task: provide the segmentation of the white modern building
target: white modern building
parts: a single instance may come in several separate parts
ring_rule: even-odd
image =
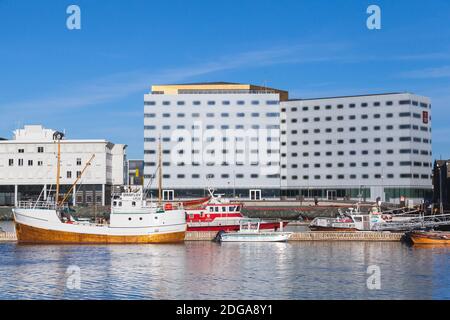
[[[57,145],[53,139],[54,130],[46,129],[39,125],[27,125],[22,129],[15,130],[12,140],[0,140],[0,205],[12,205],[21,200],[35,199],[42,193],[43,198],[50,190],[55,190],[57,155]],[[60,182],[62,192],[67,192],[76,179],[81,173],[89,159],[94,155],[92,163],[86,170],[70,197],[73,204],[92,205],[105,205],[109,203],[112,185],[123,185],[125,180],[125,172],[124,167],[126,160],[125,145],[111,143],[105,140],[76,140],[62,139],[61,144],[61,159]]]
[[[327,198],[357,198],[359,194],[364,198],[373,200],[379,197],[383,200],[396,202],[403,198],[411,200],[422,200],[430,194],[431,188],[432,155],[431,134],[431,104],[428,98],[408,93],[385,94],[290,100],[281,104],[281,187],[283,196],[297,196]]]
[[[245,84],[225,83],[199,83],[178,85],[153,85],[150,93],[144,95],[144,135],[145,187],[154,190],[157,186],[154,177],[157,171],[159,156],[158,148],[161,141],[161,160],[162,164],[164,197],[168,199],[175,197],[203,196],[206,187],[212,187],[231,195],[254,198],[279,196],[280,185],[279,136],[280,101],[288,99],[287,92],[282,90]]]
[[[145,187],[155,190],[159,155],[159,140],[161,144],[164,198],[202,196],[206,187],[213,187],[226,194],[253,199],[276,197],[298,197],[328,199],[346,198],[397,201],[403,198],[421,200],[431,195],[431,104],[428,98],[408,93],[398,93],[307,99],[289,99],[286,91],[246,84],[226,83],[199,83],[175,85],[155,85],[149,94],[144,95],[144,135]]]

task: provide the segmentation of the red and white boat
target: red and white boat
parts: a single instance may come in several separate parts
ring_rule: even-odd
[[[206,198],[183,203],[185,209],[187,226],[187,231],[218,231],[222,230],[227,231],[239,231],[241,220],[248,218],[241,213],[241,211],[243,204],[238,202],[233,202],[228,199],[222,198],[222,195],[214,195],[213,190],[209,190],[210,196]],[[278,228],[286,226],[288,222],[270,221],[261,220],[260,225],[260,229],[269,230],[277,230]]]

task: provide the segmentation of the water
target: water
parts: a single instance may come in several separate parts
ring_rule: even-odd
[[[210,242],[187,242],[186,244],[166,245],[19,245],[12,243],[0,243],[0,299],[203,299],[450,299],[450,247],[411,247],[400,243],[378,242],[305,242],[275,243],[225,243],[221,245]],[[371,265],[379,266],[381,273],[381,290],[368,290],[366,282],[368,277],[367,268]],[[68,266],[78,266],[81,271],[81,289],[68,289],[67,284],[70,274],[66,274]]]

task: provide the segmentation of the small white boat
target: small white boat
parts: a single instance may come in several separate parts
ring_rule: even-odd
[[[237,232],[228,232],[220,231],[217,235],[215,241],[222,242],[284,242],[288,240],[292,234],[292,232],[274,231],[261,231],[260,228],[261,220],[257,219],[243,219],[240,223],[240,230]]]

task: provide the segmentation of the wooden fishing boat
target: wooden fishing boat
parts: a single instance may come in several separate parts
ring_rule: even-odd
[[[450,245],[450,232],[444,231],[413,231],[408,233],[407,234],[407,235],[411,240],[414,244],[443,244]]]
[[[161,197],[158,203],[146,200],[141,187],[134,189],[129,188],[118,194],[113,194],[110,218],[108,223],[98,223],[74,218],[65,202],[72,189],[90,164],[94,157],[93,155],[67,194],[60,200],[59,193],[60,141],[63,135],[55,132],[54,138],[58,144],[58,155],[56,193],[54,200],[20,202],[13,210],[17,238],[19,243],[64,243],[79,244],[102,243],[168,243],[184,241],[187,225],[183,208],[162,206]],[[50,194],[46,199],[51,199]]]

